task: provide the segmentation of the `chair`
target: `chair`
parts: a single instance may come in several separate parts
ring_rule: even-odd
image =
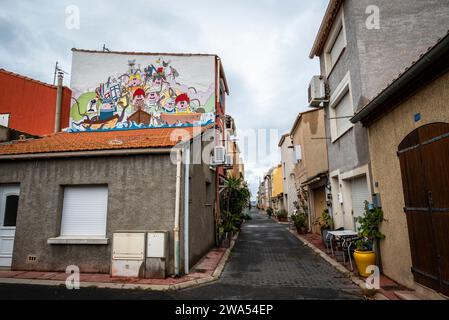
[[[354,271],[354,266],[353,268],[352,260],[355,249],[355,242],[361,238],[357,236],[354,237],[352,237],[345,240],[345,243],[343,247],[345,256],[347,255],[351,268],[351,271]]]

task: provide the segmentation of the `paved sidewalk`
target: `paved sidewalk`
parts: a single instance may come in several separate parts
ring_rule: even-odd
[[[147,279],[119,277],[112,277],[108,274],[96,274],[84,273],[80,274],[80,287],[93,286],[116,288],[138,288],[160,290],[166,290],[186,287],[215,280],[219,277],[218,271],[223,268],[225,261],[227,248],[214,248],[195,265],[189,274],[178,278],[169,277],[165,279]],[[61,272],[46,272],[24,271],[0,271],[0,283],[32,284],[55,285],[65,284],[68,274]]]

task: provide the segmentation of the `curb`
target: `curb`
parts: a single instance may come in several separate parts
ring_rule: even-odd
[[[232,238],[229,248],[228,247],[220,260],[212,275],[207,277],[191,280],[176,284],[164,285],[128,283],[91,282],[80,282],[80,288],[94,287],[98,288],[121,289],[135,289],[159,291],[180,290],[215,281],[219,279],[229,258],[231,252],[234,246],[240,231]],[[18,278],[0,278],[0,283],[7,284],[22,284],[35,285],[58,286],[65,286],[66,282],[59,280],[22,279]]]
[[[370,290],[366,287],[366,283],[358,277],[353,275],[351,271],[348,270],[338,262],[334,260],[324,252],[308,241],[300,237],[293,231],[288,229],[288,231],[298,239],[306,246],[310,248],[318,255],[332,266],[351,280],[355,284],[363,290]],[[374,296],[376,300],[390,300],[385,296],[378,292]]]

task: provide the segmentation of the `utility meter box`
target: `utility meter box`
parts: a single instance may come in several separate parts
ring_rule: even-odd
[[[166,278],[166,263],[168,255],[168,231],[149,231],[146,235],[146,263],[145,278]]]
[[[111,271],[111,276],[126,277],[142,277],[144,272],[145,246],[145,232],[119,232],[113,234],[112,258]]]

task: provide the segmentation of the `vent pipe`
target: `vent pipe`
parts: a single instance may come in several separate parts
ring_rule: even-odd
[[[57,91],[56,102],[55,123],[55,133],[59,132],[61,129],[60,120],[61,122],[62,99],[63,97],[63,72],[59,71],[58,70],[57,79]]]

